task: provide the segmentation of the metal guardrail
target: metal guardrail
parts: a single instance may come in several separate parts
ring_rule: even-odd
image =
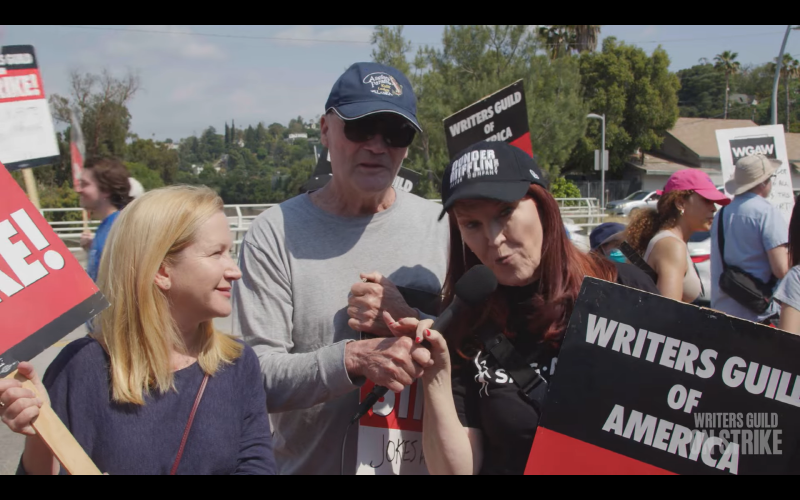
[[[596,198],[557,198],[562,216],[569,225],[584,228],[592,228],[600,224],[606,215]],[[234,236],[234,245],[231,252],[237,255],[244,236],[256,218],[264,211],[277,204],[241,204],[239,205],[225,205],[224,210]],[[47,219],[48,214],[65,213],[75,213],[82,217],[78,220],[72,221],[58,221],[50,222],[51,227],[60,238],[65,242],[72,252],[77,252],[82,250],[79,245],[80,236],[84,231],[83,210],[79,208],[60,208],[58,209],[41,209],[40,213]],[[90,220],[87,225],[89,231],[94,233],[101,221]],[[587,222],[575,223],[575,219],[585,219]],[[442,200],[430,200],[440,204]]]

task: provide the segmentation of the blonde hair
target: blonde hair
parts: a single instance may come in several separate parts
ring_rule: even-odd
[[[170,354],[174,349],[185,352],[183,341],[170,312],[169,299],[154,281],[161,265],[173,261],[181,251],[192,243],[199,228],[213,216],[223,210],[223,202],[214,191],[204,187],[173,186],[148,192],[133,202],[122,211],[112,228],[101,259],[98,286],[112,305],[98,317],[99,331],[93,335],[106,349],[110,357],[112,397],[115,402],[144,405],[144,396],[154,389],[162,394],[175,387]],[[240,357],[244,347],[231,337],[217,332],[210,320],[200,325],[204,340],[197,362],[203,372],[213,377],[224,364],[230,364]]]

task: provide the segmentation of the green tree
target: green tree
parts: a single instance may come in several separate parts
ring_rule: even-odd
[[[539,27],[538,33],[552,60],[559,57],[568,55],[573,52],[580,53],[587,51],[592,52],[596,50],[598,43],[601,29],[601,25],[546,25]]]
[[[737,60],[738,54],[730,51],[725,51],[715,56],[715,68],[725,75],[725,86],[724,119],[727,119],[728,114],[729,102],[728,104],[730,89],[730,77],[739,71],[741,66]]]
[[[678,93],[680,116],[689,117],[715,118],[724,115],[720,105],[724,98],[725,86],[724,76],[709,63],[697,65],[678,71],[677,75],[680,81],[680,89]]]
[[[139,75],[131,71],[119,78],[115,77],[106,69],[97,74],[72,71],[69,76],[70,88],[70,97],[65,97],[55,93],[50,96],[50,103],[56,120],[65,123],[70,123],[70,108],[77,108],[81,118],[81,126],[85,139],[87,157],[103,155],[123,156],[130,127],[131,117],[127,106],[139,90],[140,80]]]
[[[288,125],[288,129],[289,133],[293,134],[300,133],[305,133],[305,124],[301,116],[299,116],[295,119],[291,119]]]
[[[579,189],[573,182],[562,177],[557,177],[551,182],[550,189],[551,194],[556,198],[580,198],[581,194]]]
[[[131,176],[140,182],[146,191],[159,188],[165,185],[163,180],[157,171],[153,170],[146,165],[142,163],[127,161],[125,164]]]
[[[404,26],[400,25],[393,26],[377,25],[374,29],[371,39],[373,47],[371,55],[373,60],[390,66],[396,68],[408,76],[411,72],[411,67],[405,55],[411,51],[411,45],[410,41],[406,40],[402,34]]]
[[[679,86],[678,77],[669,71],[669,56],[660,46],[649,57],[643,49],[619,42],[613,37],[604,39],[602,51],[594,53],[584,52],[580,57],[580,67],[585,97],[591,112],[606,115],[606,147],[609,151],[610,171],[620,172],[630,155],[638,149],[647,150],[656,148],[662,143],[664,133],[674,125],[679,114],[677,93]],[[570,161],[570,166],[588,170],[593,163],[593,151],[600,148],[600,122],[594,121],[589,125],[590,135],[582,138]]]
[[[791,82],[793,78],[800,78],[800,62],[789,54],[785,53],[782,59],[782,63],[780,71],[780,78],[783,83],[785,94],[785,109],[786,131],[791,130],[791,99],[790,94]],[[777,57],[774,63],[771,64],[773,74],[774,74],[777,61]]]
[[[171,149],[168,144],[154,141],[150,139],[143,140],[135,136],[128,148],[125,159],[131,162],[143,164],[144,165],[162,179],[164,185],[169,185],[176,182],[179,168],[179,159],[177,150]]]
[[[377,26],[373,34],[373,56],[374,60],[399,68],[413,68],[405,72],[411,81],[418,101],[417,116],[424,132],[419,134],[412,145],[405,166],[425,174],[417,192],[428,197],[439,197],[438,183],[449,160],[442,119],[519,79],[524,81],[532,143],[541,165],[552,174],[557,173],[584,130],[586,110],[581,98],[580,76],[577,61],[571,58],[561,58],[552,62],[546,55],[537,54],[540,44],[538,37],[528,26],[446,26],[441,48],[423,47],[418,50],[411,65],[406,58],[409,46],[402,34],[402,26],[391,28]]]

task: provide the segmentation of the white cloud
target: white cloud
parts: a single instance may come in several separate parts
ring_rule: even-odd
[[[328,29],[318,29],[310,25],[294,25],[273,35],[278,38],[295,39],[297,41],[282,40],[278,43],[290,45],[309,46],[320,43],[318,42],[311,42],[306,40],[322,40],[334,42],[360,42],[366,44],[370,42],[373,29],[367,26],[340,26]]]
[[[644,29],[639,36],[644,37],[650,37],[657,34],[659,30],[657,25],[646,25]]]
[[[131,59],[135,62],[145,62],[163,58],[174,58],[196,60],[214,60],[223,58],[225,55],[221,48],[200,36],[184,34],[193,32],[191,28],[185,26],[163,25],[143,25],[127,27],[133,31],[123,31],[117,32],[107,37],[103,48],[106,54],[111,57]]]

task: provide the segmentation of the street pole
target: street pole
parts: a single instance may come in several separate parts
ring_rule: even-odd
[[[771,124],[776,126],[778,117],[777,102],[777,95],[783,56],[790,32],[793,28],[792,25],[788,25],[776,63],[776,67],[773,85],[771,112]]]
[[[605,114],[602,115],[602,120],[601,159],[600,163],[601,167],[601,212],[605,210],[606,205],[605,200],[605,172],[607,167],[605,163],[606,163],[606,156],[605,135],[606,127]]]
[[[601,179],[601,203],[600,210],[605,211],[605,172],[606,168],[605,161],[605,153],[606,149],[605,144],[605,137],[606,121],[605,114],[599,115],[592,113],[586,116],[588,118],[601,120],[602,123],[600,161]]]

